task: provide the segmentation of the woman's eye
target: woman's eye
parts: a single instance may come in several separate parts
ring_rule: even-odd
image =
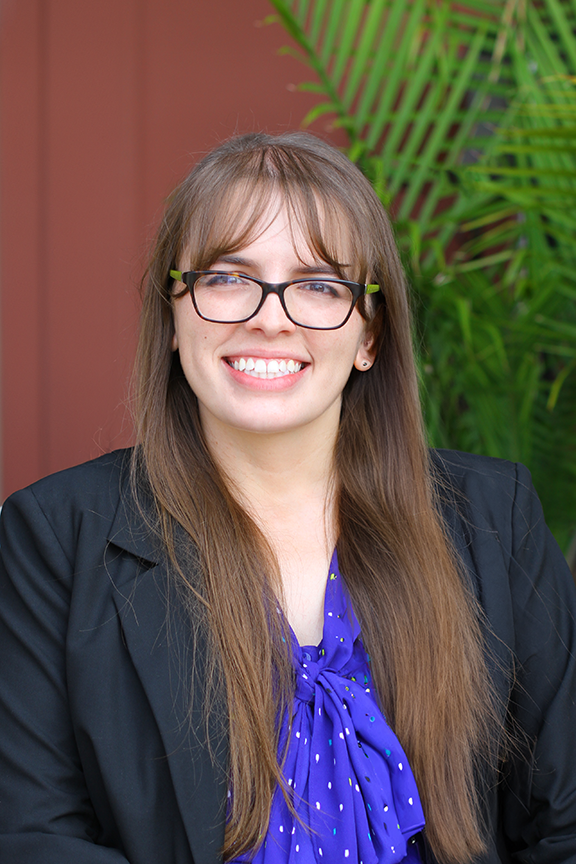
[[[301,290],[316,296],[340,298],[346,287],[339,283],[319,281],[309,281],[311,282],[300,283],[297,287]]]
[[[207,274],[202,277],[202,283],[207,287],[214,287],[240,285],[246,284],[246,279],[236,274],[220,273],[214,273],[212,274]]]

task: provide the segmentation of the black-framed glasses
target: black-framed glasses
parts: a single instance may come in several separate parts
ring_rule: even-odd
[[[280,283],[269,283],[241,273],[210,270],[182,272],[170,269],[170,277],[185,284],[190,293],[196,311],[203,320],[215,323],[242,323],[248,321],[259,312],[269,294],[276,294],[288,319],[298,326],[318,330],[331,330],[341,328],[348,320],[360,296],[380,291],[379,285],[359,283],[332,278],[301,279]]]

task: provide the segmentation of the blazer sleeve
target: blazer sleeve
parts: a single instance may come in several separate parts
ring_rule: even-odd
[[[513,620],[515,676],[510,708],[514,720],[520,756],[509,760],[513,766],[501,794],[500,815],[509,850],[514,860],[531,864],[565,864],[576,861],[576,588],[563,556],[545,523],[540,503],[532,485],[529,472],[518,464],[510,526],[501,526],[502,532],[510,537],[509,582],[509,597]]]
[[[0,528],[0,737],[0,860],[17,864],[128,864],[120,850],[99,844],[99,826],[86,789],[68,706],[65,651],[73,562],[52,529],[32,490],[18,492],[4,505]]]

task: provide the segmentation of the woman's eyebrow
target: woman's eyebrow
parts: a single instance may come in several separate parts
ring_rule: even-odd
[[[230,254],[227,255],[223,255],[218,257],[213,266],[221,263],[230,264],[235,266],[246,267],[255,267],[254,262],[241,256]]]
[[[327,264],[322,263],[311,265],[304,265],[297,268],[296,272],[302,273],[304,275],[312,274],[332,276],[336,276],[337,274],[334,268]]]

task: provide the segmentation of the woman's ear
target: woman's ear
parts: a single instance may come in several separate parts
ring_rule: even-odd
[[[178,341],[176,331],[174,331],[174,332],[171,343],[171,348],[173,352],[177,351],[179,346],[178,345]]]
[[[362,342],[358,350],[354,363],[354,367],[360,371],[366,371],[373,365],[376,354],[376,346],[374,337],[372,333],[367,332],[364,337]]]

